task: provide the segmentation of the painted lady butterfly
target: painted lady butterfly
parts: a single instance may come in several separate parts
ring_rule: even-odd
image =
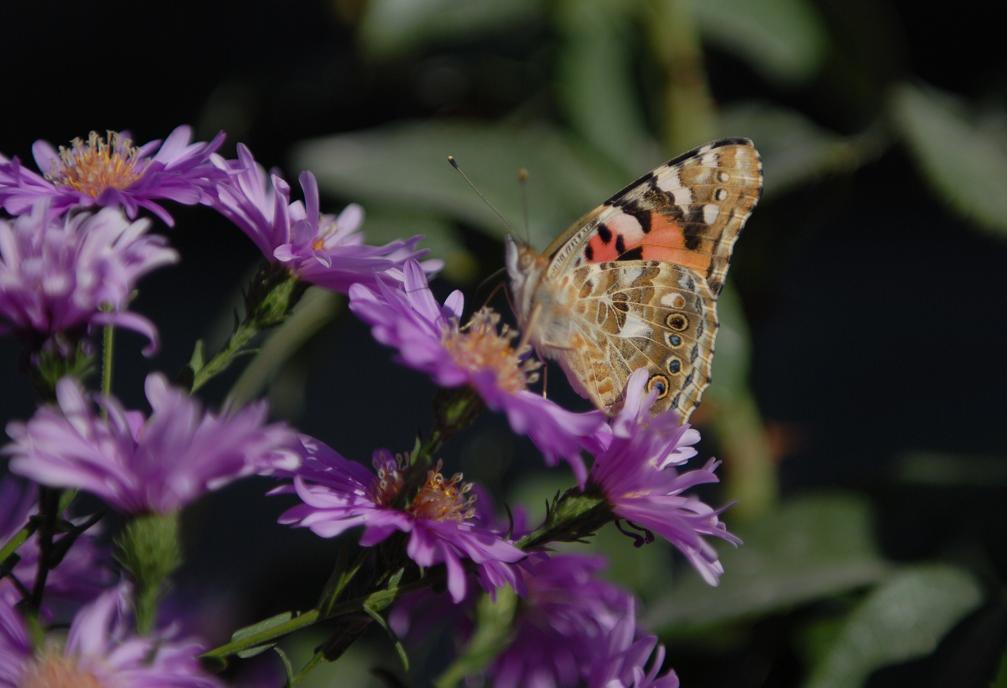
[[[520,326],[540,355],[557,360],[577,391],[609,414],[617,410],[628,375],[641,366],[649,370],[648,390],[658,390],[654,411],[676,410],[684,422],[695,408],[709,382],[717,327],[716,300],[725,278],[735,241],[760,196],[762,187],[761,160],[751,141],[739,138],[716,141],[681,155],[640,178],[575,223],[540,254],[523,242],[507,238],[507,267]]]

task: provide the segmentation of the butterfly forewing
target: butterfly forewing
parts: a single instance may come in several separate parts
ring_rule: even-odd
[[[549,335],[530,334],[541,352],[559,361],[578,390],[610,413],[617,406],[628,375],[638,367],[647,367],[651,375],[647,386],[658,391],[657,409],[673,408],[688,419],[708,382],[717,326],[715,303],[726,274],[734,244],[762,189],[761,159],[748,139],[724,139],[686,153],[641,177],[575,223],[545,251],[550,261],[533,300],[541,318],[534,328]]]

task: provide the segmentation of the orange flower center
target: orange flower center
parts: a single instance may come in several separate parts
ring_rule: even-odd
[[[428,472],[426,481],[413,499],[408,509],[415,517],[431,520],[443,521],[447,520],[464,521],[473,518],[475,514],[475,495],[471,494],[472,484],[463,482],[463,474],[457,473],[447,480],[441,472],[442,464],[439,460],[434,469]]]
[[[441,342],[457,364],[468,371],[475,372],[490,369],[496,373],[497,383],[504,390],[513,393],[524,389],[538,379],[537,369],[541,367],[541,362],[527,356],[531,348],[525,345],[515,349],[513,342],[518,333],[512,330],[505,324],[498,330],[500,315],[487,307],[476,312],[464,327],[447,329]]]
[[[442,473],[442,462],[438,461],[435,467],[427,472],[426,479],[405,510],[416,518],[442,521],[447,520],[462,521],[470,519],[475,515],[475,495],[471,494],[472,484],[463,482],[463,474],[457,473],[447,480]],[[388,458],[376,465],[378,475],[371,486],[371,496],[377,504],[384,506],[393,506],[405,485],[405,475],[408,465],[408,457],[403,453],[392,458]]]
[[[59,150],[60,164],[49,170],[46,176],[52,182],[97,198],[107,189],[125,189],[141,178],[147,166],[137,158],[138,151],[129,139],[110,131],[105,138],[100,138],[96,132],[91,132],[86,143],[78,138],[72,141],[70,147],[61,146]]]
[[[22,688],[106,688],[92,673],[79,667],[74,659],[66,657],[56,652],[46,651],[33,661],[22,676],[18,685]]]

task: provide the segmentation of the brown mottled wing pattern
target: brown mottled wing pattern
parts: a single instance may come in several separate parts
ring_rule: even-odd
[[[718,326],[713,297],[704,280],[688,268],[659,261],[617,261],[580,266],[565,281],[567,289],[577,289],[578,295],[572,313],[571,348],[559,361],[569,375],[580,382],[580,390],[601,408],[611,411],[617,405],[629,374],[637,368],[646,367],[651,371],[647,389],[657,389],[656,410],[673,409],[685,420],[692,413],[709,381],[715,336]]]
[[[608,412],[617,408],[628,374],[645,365],[651,372],[648,389],[658,389],[657,411],[672,408],[687,420],[709,382],[717,326],[716,301],[726,275],[733,247],[762,190],[762,175],[759,155],[748,139],[724,139],[688,152],[640,178],[583,218],[546,251],[552,257],[544,281],[559,292],[559,301],[573,305],[567,314],[573,319],[568,349],[553,352],[579,390]]]

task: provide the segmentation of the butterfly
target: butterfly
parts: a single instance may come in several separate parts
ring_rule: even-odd
[[[639,178],[573,224],[541,254],[524,242],[507,237],[506,262],[516,315],[523,332],[540,356],[558,361],[576,391],[610,414],[618,410],[628,376],[639,367],[648,368],[647,391],[657,391],[653,411],[675,410],[683,422],[692,414],[709,382],[717,327],[716,300],[722,288],[735,242],[762,192],[762,167],[759,154],[749,139],[732,138],[715,141],[679,156]]]

